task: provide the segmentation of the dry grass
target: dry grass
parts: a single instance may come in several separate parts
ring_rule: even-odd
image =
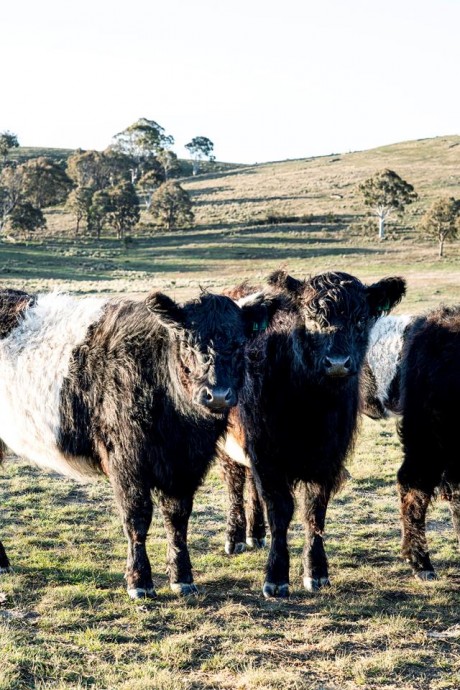
[[[292,598],[286,602],[264,601],[260,592],[266,553],[249,553],[228,559],[223,552],[226,497],[217,470],[213,470],[198,494],[190,531],[191,553],[200,594],[197,598],[179,600],[169,593],[165,572],[165,539],[160,519],[156,514],[148,543],[159,599],[141,606],[127,600],[122,579],[126,546],[107,483],[82,486],[41,473],[20,460],[8,459],[0,476],[0,532],[15,568],[14,574],[0,577],[0,690],[256,690],[394,690],[457,690],[460,686],[459,555],[445,503],[434,502],[429,519],[429,543],[441,580],[424,584],[414,581],[399,555],[399,522],[395,478],[402,453],[392,424],[365,421],[350,467],[352,478],[331,504],[327,524],[327,543],[333,586],[315,597],[302,591],[300,571],[302,528],[295,518],[290,534],[292,557]],[[391,167],[425,193],[419,209],[440,189],[458,197],[460,138],[451,137],[337,157],[264,166],[186,182],[198,203],[198,228],[176,233],[139,234],[128,250],[109,237],[100,242],[68,236],[72,220],[58,209],[49,214],[50,234],[30,242],[0,245],[0,270],[4,284],[32,290],[63,288],[80,293],[135,294],[161,288],[180,299],[195,295],[200,285],[219,290],[247,277],[257,282],[282,264],[297,276],[334,268],[345,269],[368,281],[390,274],[406,275],[410,292],[398,311],[420,311],[439,302],[460,302],[459,247],[451,244],[445,261],[437,261],[434,246],[420,239],[415,230],[400,228],[383,244],[349,230],[349,224],[362,213],[353,190],[356,182],[381,167]],[[314,215],[306,222],[254,226],[248,223],[265,215]]]
[[[399,526],[395,474],[401,455],[393,425],[366,421],[350,467],[352,478],[330,507],[327,533],[333,587],[312,597],[301,590],[300,560],[302,541],[301,525],[295,517],[290,534],[292,557],[292,595],[289,601],[264,601],[260,593],[266,553],[249,553],[230,558],[223,555],[226,494],[215,470],[198,494],[190,532],[191,555],[201,595],[191,600],[177,600],[169,593],[164,572],[165,542],[159,515],[155,515],[148,546],[160,598],[143,606],[127,601],[122,578],[125,546],[108,485],[102,482],[84,488],[69,481],[51,478],[19,461],[8,461],[0,485],[2,496],[2,535],[15,565],[15,574],[0,579],[7,600],[0,606],[0,690],[44,688],[206,689],[269,689],[416,688],[434,690],[460,687],[460,632],[455,634],[459,600],[458,554],[445,503],[434,503],[429,520],[429,540],[441,580],[423,585],[413,580],[399,556]],[[453,636],[441,636],[451,628]]]

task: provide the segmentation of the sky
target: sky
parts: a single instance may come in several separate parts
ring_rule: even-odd
[[[16,133],[22,146],[95,149],[102,150],[110,144],[112,136],[142,117],[157,121],[175,140],[174,151],[181,157],[189,157],[183,146],[197,135],[211,138],[218,161],[252,163],[356,151],[408,140],[460,133],[460,0],[185,0],[80,0],[70,3],[60,0],[4,0],[0,17],[0,130]]]

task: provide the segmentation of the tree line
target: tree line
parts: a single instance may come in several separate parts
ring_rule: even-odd
[[[78,150],[64,162],[56,162],[44,157],[35,158],[19,164],[8,157],[10,152],[19,146],[17,136],[10,132],[0,133],[0,232],[5,230],[30,232],[45,227],[46,220],[42,209],[62,203],[74,219],[76,235],[84,231],[100,239],[103,230],[114,231],[121,240],[139,223],[141,207],[148,213],[153,225],[167,229],[192,226],[194,222],[191,198],[176,179],[183,173],[178,157],[171,149],[174,139],[155,121],[142,118],[113,137],[111,146],[103,152]],[[393,215],[402,215],[408,205],[419,197],[413,186],[392,170],[384,169],[357,185],[364,204],[378,220],[378,238],[384,240],[387,220]],[[450,197],[438,197],[420,221],[420,229],[437,240],[439,257],[443,257],[445,241],[457,238],[460,228],[460,201]],[[207,137],[196,136],[186,146],[193,160],[193,174],[197,174],[203,161],[214,161],[213,144]]]
[[[74,217],[76,234],[84,230],[99,239],[104,229],[111,229],[121,239],[134,228],[140,219],[140,210],[143,205],[155,225],[169,229],[193,225],[194,219],[190,197],[176,179],[182,174],[181,164],[171,147],[175,140],[155,121],[142,118],[114,136],[110,147],[103,152],[78,150],[64,162],[57,162],[44,157],[38,157],[19,164],[8,155],[20,145],[17,136],[7,131],[0,134],[0,232],[6,230],[31,232],[46,226],[43,209],[60,204]],[[203,160],[214,162],[213,143],[207,137],[196,136],[186,146],[193,161],[193,174],[198,174]]]

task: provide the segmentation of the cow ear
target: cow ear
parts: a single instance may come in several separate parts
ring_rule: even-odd
[[[153,292],[145,299],[145,304],[149,312],[155,315],[161,324],[169,328],[173,328],[184,325],[183,310],[176,302],[166,295],[160,292]]]
[[[400,277],[389,277],[382,280],[367,287],[367,298],[371,314],[376,317],[389,313],[393,307],[399,303],[406,291],[406,283],[404,279]]]
[[[270,324],[278,306],[278,299],[270,297],[261,292],[242,298],[237,302],[243,312],[246,335],[249,337],[254,336],[266,330]]]
[[[300,294],[304,286],[303,282],[296,279],[289,275],[286,271],[282,270],[277,270],[270,274],[267,280],[268,284],[273,287],[280,289],[285,290],[290,293]]]

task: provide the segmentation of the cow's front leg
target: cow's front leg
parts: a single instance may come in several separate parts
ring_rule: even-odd
[[[8,572],[12,571],[11,570],[9,560],[8,558],[5,550],[2,543],[0,541],[0,574]]]
[[[262,476],[261,481],[262,494],[266,504],[268,519],[271,535],[271,544],[266,569],[266,576],[263,588],[263,593],[266,598],[277,597],[289,597],[289,555],[287,539],[287,533],[292,517],[294,509],[294,502],[291,488],[285,479],[278,477],[269,478]]]
[[[181,595],[197,594],[197,589],[193,582],[193,577],[187,542],[188,523],[193,505],[193,495],[181,498],[172,497],[162,494],[160,498],[160,505],[164,520],[167,538],[167,570],[172,591]]]
[[[244,492],[246,473],[246,467],[231,459],[223,450],[220,454],[220,459],[223,478],[227,488],[228,502],[225,552],[229,555],[241,553],[245,550],[246,528],[246,523],[244,499]]]
[[[263,504],[260,497],[255,481],[254,476],[251,470],[246,468],[246,481],[247,489],[246,542],[248,546],[255,549],[265,547],[266,543],[266,530]]]
[[[303,580],[304,588],[309,592],[318,591],[321,587],[329,585],[328,566],[323,540],[326,513],[331,491],[329,486],[313,483],[309,483],[304,486],[303,520],[305,531],[305,543],[303,553],[303,565],[304,573]]]
[[[152,517],[153,508],[150,487],[144,486],[141,482],[137,483],[131,478],[122,478],[112,475],[111,480],[114,490],[116,500],[121,515],[124,532],[128,541],[128,552],[125,578],[127,582],[128,595],[133,599],[156,596],[153,584],[150,564],[147,554],[145,544]]]

